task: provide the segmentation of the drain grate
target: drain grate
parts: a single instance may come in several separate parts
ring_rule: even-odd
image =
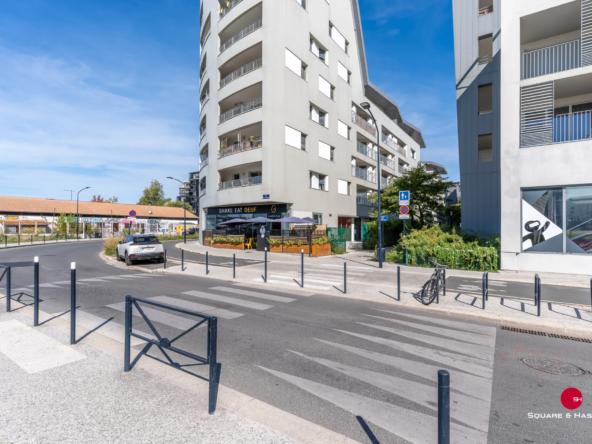
[[[542,332],[530,330],[520,329],[518,328],[503,326],[498,327],[503,330],[521,333],[540,336],[544,336],[574,341],[585,343],[592,343],[592,340],[588,339],[581,338],[562,335]]]
[[[581,376],[587,373],[586,371],[572,364],[562,361],[550,358],[546,358],[532,356],[528,356],[520,359],[520,361],[529,367],[542,372],[555,375],[564,375],[576,377]]]

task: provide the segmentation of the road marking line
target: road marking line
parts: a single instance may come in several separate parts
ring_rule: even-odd
[[[310,282],[312,282],[316,284],[325,284],[340,285],[344,282],[342,280],[341,282],[337,281],[322,280],[314,279],[309,279],[305,278],[305,281]],[[271,278],[278,279],[291,280],[295,279],[300,282],[300,276],[296,277],[295,277],[288,275],[283,275],[273,274],[275,275],[270,275]]]
[[[294,279],[298,282],[285,282],[276,280],[272,280],[268,279],[267,283],[291,287],[295,287],[302,288],[299,283],[299,279]],[[320,290],[328,290],[332,287],[328,287],[308,284],[305,281],[305,289]],[[252,280],[255,282],[262,283],[266,282],[261,278],[257,278]]]
[[[368,272],[375,271],[372,269],[377,267],[373,267],[367,266],[369,267],[363,267],[349,266],[346,268],[351,269],[363,270]],[[321,266],[328,267],[336,267],[343,268],[343,265],[337,265],[321,264]]]
[[[297,300],[298,299],[289,298],[251,291],[238,289],[236,288],[219,286],[218,287],[209,288],[209,290],[216,290],[226,292],[239,294],[252,297],[274,301],[279,302],[285,303],[289,303]]]
[[[145,305],[141,305],[142,310],[152,322],[156,322],[180,330],[187,330],[195,325],[199,321],[197,318],[191,319],[178,316],[168,313],[150,308]],[[125,312],[125,302],[111,304],[106,306],[108,307],[121,312]],[[143,318],[134,306],[133,309],[132,314],[137,317]]]
[[[215,316],[224,319],[234,319],[245,315],[244,314],[214,307],[203,304],[187,301],[177,298],[166,296],[149,297],[148,299],[162,303],[183,308],[197,312],[201,314],[206,314],[209,316]]]
[[[468,331],[483,335],[496,336],[496,327],[487,327],[474,324],[453,321],[448,319],[443,319],[411,314],[405,314],[400,312],[388,311],[390,310],[375,309],[378,311],[394,314],[401,316],[420,320],[439,325],[456,328],[460,330]]]
[[[312,296],[316,293],[309,293],[302,291],[292,291],[285,289],[281,288],[283,289],[273,289],[273,291],[280,291],[285,294],[289,294],[297,296],[308,297]],[[247,288],[253,289],[253,285],[252,284],[240,283],[235,283],[234,286],[246,287]]]
[[[21,368],[30,374],[37,373],[81,360],[87,357],[75,350],[16,320],[11,320],[4,322],[0,322],[0,352],[10,359]]]
[[[266,310],[274,306],[254,302],[246,301],[239,299],[224,296],[202,292],[196,291],[190,291],[181,293],[188,295],[215,301],[249,308],[256,310]]]

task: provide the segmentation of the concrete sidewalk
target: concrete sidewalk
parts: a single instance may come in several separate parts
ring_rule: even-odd
[[[69,345],[69,322],[59,318],[32,329],[32,307],[24,307],[15,312],[0,314],[0,429],[0,442],[46,442],[75,443],[79,442],[158,443],[293,443],[297,442],[351,444],[352,440],[255,399],[220,385],[215,415],[208,415],[208,383],[145,357],[128,373],[123,373],[123,346],[117,342],[93,333],[74,346]],[[41,310],[40,317],[42,322],[52,317]],[[89,332],[78,325],[78,338]],[[132,348],[132,360],[138,351]]]
[[[78,242],[92,242],[101,241],[104,239],[70,239],[66,240],[62,238],[57,241],[56,242],[55,237],[53,239],[49,238],[46,242],[40,241],[35,241],[31,243],[30,241],[21,240],[20,244],[16,243],[10,243],[4,244],[2,241],[0,244],[0,251],[3,250],[13,248],[18,248],[34,246],[45,245],[66,244],[70,244]]]

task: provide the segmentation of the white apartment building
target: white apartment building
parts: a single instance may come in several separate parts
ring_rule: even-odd
[[[454,7],[456,64],[463,217],[463,227],[492,232],[498,222],[502,245],[501,267],[505,269],[592,274],[592,172],[590,161],[592,152],[592,0],[511,0],[453,0]],[[487,227],[486,219],[495,222]]]
[[[233,218],[266,217],[273,219],[288,216],[315,218],[322,225],[354,227],[352,240],[361,240],[361,223],[368,218],[372,207],[366,196],[375,191],[379,180],[383,185],[420,162],[420,149],[425,147],[421,132],[402,118],[399,106],[369,81],[363,39],[358,0],[201,0],[200,129],[200,229],[215,229],[219,223]],[[362,105],[365,101],[370,103],[378,128]],[[381,163],[381,177],[377,177],[377,160]]]

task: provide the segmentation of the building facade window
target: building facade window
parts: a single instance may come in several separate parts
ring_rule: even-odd
[[[319,91],[331,99],[334,99],[334,95],[335,87],[332,85],[326,80],[321,76],[319,76]]]
[[[329,117],[328,113],[324,112],[314,105],[310,103],[310,119],[319,124],[327,128],[329,127]]]
[[[337,43],[340,48],[347,54],[348,52],[348,48],[349,44],[345,38],[335,27],[335,26],[330,23],[329,26],[329,34],[335,43]]]
[[[343,180],[339,179],[338,182],[338,193],[344,195],[350,195],[350,182]]]
[[[292,146],[292,147],[304,150],[306,149],[306,135],[303,133],[295,129],[285,125],[285,141],[286,145]]]
[[[344,123],[340,121],[338,121],[338,134],[345,138],[349,140],[350,138],[350,127]]]
[[[323,217],[322,213],[313,213],[313,215],[312,217],[315,221],[317,225],[322,225],[323,223]]]
[[[485,64],[489,63],[493,61],[493,37],[490,33],[490,35],[479,37],[478,45],[479,49],[479,64]]]
[[[493,151],[492,138],[492,134],[485,135],[480,135],[478,138],[478,163],[491,162],[493,159]]]
[[[338,63],[338,74],[340,78],[341,78],[349,84],[351,83],[351,73],[344,65],[339,62]]]
[[[492,113],[493,91],[493,87],[491,83],[486,85],[480,85],[478,88],[478,114],[487,114]]]
[[[583,186],[542,188],[536,189],[522,190],[522,251],[527,252],[584,254],[592,254],[592,185]]]
[[[309,187],[313,189],[324,191],[328,191],[328,176],[311,171],[309,174]]]
[[[303,61],[286,48],[285,53],[285,63],[286,67],[300,77],[306,80],[306,70],[307,66]]]
[[[327,65],[329,65],[329,51],[321,45],[320,44],[317,40],[312,37],[311,36],[310,43],[310,49],[312,53]]]

